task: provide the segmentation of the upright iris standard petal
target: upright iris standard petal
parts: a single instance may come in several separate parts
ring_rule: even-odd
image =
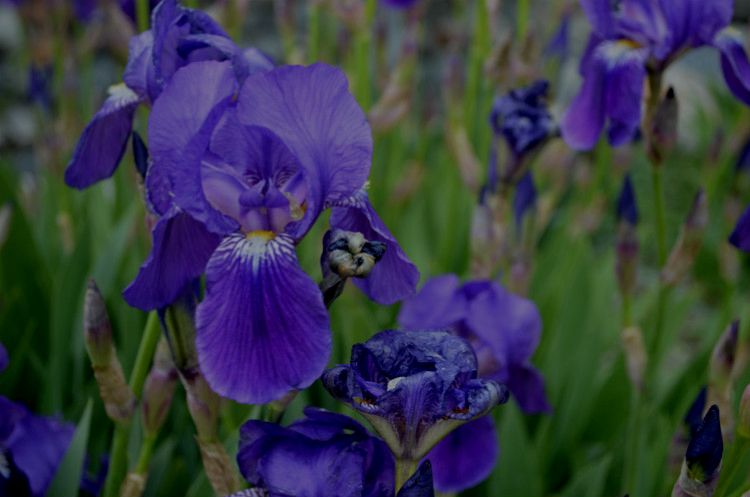
[[[57,419],[38,416],[30,412],[24,407],[0,396],[0,449],[9,452],[16,466],[26,476],[33,496],[43,496],[54,475],[61,460],[67,450],[73,435],[74,427]]]
[[[430,449],[452,430],[466,422],[488,413],[493,407],[508,400],[506,388],[492,381],[476,379],[477,365],[474,353],[466,341],[445,331],[406,332],[386,329],[366,342],[353,346],[351,363],[333,368],[325,372],[322,378],[323,384],[333,396],[351,405],[366,417],[384,439],[397,459],[417,461],[424,457]]]
[[[211,206],[204,194],[201,176],[201,160],[208,146],[211,132],[228,107],[237,85],[231,64],[227,62],[206,61],[193,63],[178,70],[153,107],[149,122],[149,145],[154,168],[164,169],[161,175],[167,178],[175,204],[206,225],[209,230],[222,234],[235,231],[238,224]]]
[[[260,421],[248,421],[241,429],[240,446],[237,458],[239,467],[243,474],[251,483],[269,491],[273,495],[286,495],[298,497],[325,497],[333,495],[359,497],[389,497],[393,496],[394,474],[394,464],[392,456],[383,442],[372,436],[358,423],[351,418],[317,409],[307,408],[305,412],[306,417],[286,428]]]
[[[750,105],[750,63],[744,48],[744,41],[742,35],[732,28],[727,28],[719,32],[713,40],[713,45],[720,51],[722,72],[727,85],[736,98],[737,98],[747,105]]]
[[[193,218],[188,214],[177,209],[173,209],[157,222],[153,230],[153,248],[134,281],[124,290],[123,295],[128,304],[146,311],[161,308],[173,302],[187,284],[202,275],[209,259],[220,242],[220,237],[208,231],[204,225]]]
[[[430,451],[428,458],[432,465],[435,486],[439,491],[447,493],[455,493],[474,486],[486,479],[492,471],[497,461],[500,450],[492,416],[487,415],[469,422],[457,428],[447,436]]]
[[[729,238],[730,243],[739,249],[746,252],[750,252],[750,206],[748,206],[742,214]]]
[[[372,136],[366,117],[349,90],[346,77],[339,69],[319,63],[308,67],[286,66],[249,76],[239,95],[238,116],[243,124],[261,126],[269,129],[283,141],[300,162],[308,178],[310,191],[307,199],[306,214],[293,236],[296,240],[303,236],[326,205],[349,198],[362,188],[369,173],[372,153]]]
[[[583,79],[582,86],[563,116],[561,123],[561,131],[564,141],[575,150],[586,150],[591,148],[595,145],[604,126],[606,116],[605,101],[605,90],[606,78],[605,69],[600,61],[592,59],[588,67],[582,75]]]
[[[415,293],[419,277],[419,271],[402,250],[397,241],[379,217],[370,203],[365,192],[361,191],[348,200],[332,207],[330,221],[331,228],[362,233],[367,240],[384,242],[386,246],[385,253],[366,278],[354,279],[354,283],[373,300],[381,304],[388,305],[409,297]]]
[[[117,167],[125,151],[132,127],[133,115],[142,98],[132,90],[124,85],[118,85],[110,88],[110,95],[101,108],[84,130],[78,142],[65,172],[65,181],[69,186],[82,189],[96,182],[111,176]]]
[[[277,399],[289,391],[308,387],[323,371],[330,353],[331,341],[328,316],[317,286],[301,269],[295,255],[293,242],[288,236],[258,231],[245,236],[237,234],[226,237],[211,257],[206,269],[206,297],[198,307],[196,319],[197,331],[196,343],[201,369],[212,388],[221,395],[245,403],[264,403]]]

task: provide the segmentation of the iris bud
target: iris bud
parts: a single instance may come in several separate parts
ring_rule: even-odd
[[[711,358],[709,368],[708,403],[718,405],[722,413],[722,424],[727,435],[731,434],[734,424],[732,404],[732,398],[733,382],[732,373],[737,352],[739,325],[739,320],[734,320],[722,335],[715,346]]]
[[[84,303],[84,334],[85,344],[99,389],[100,394],[108,416],[114,421],[125,422],[130,420],[135,409],[136,399],[125,379],[121,364],[117,356],[112,337],[112,331],[104,300],[94,281],[90,280],[86,291]]]
[[[665,156],[674,146],[677,136],[678,110],[678,103],[673,87],[669,87],[666,93],[659,103],[655,111],[651,124],[649,144],[649,155],[653,163],[660,164]]]
[[[712,404],[692,438],[686,452],[680,475],[673,489],[672,497],[685,497],[690,496],[711,497],[718,482],[721,462],[723,453],[723,444],[719,408]]]
[[[708,207],[705,193],[701,188],[696,195],[688,217],[683,225],[679,238],[670,254],[666,264],[661,273],[661,279],[665,285],[674,285],[688,272],[701,248],[703,235],[708,222]]]
[[[144,430],[147,436],[155,436],[163,424],[171,404],[177,380],[177,372],[173,364],[167,341],[162,338],[157,347],[154,359],[154,363],[145,382],[142,399],[142,415]]]

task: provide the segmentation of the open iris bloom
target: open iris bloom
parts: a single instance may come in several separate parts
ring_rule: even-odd
[[[524,412],[539,413],[551,410],[547,400],[542,376],[529,362],[539,342],[541,329],[541,318],[532,301],[513,295],[493,281],[472,281],[462,284],[455,275],[444,275],[429,279],[417,295],[403,304],[398,320],[403,329],[448,329],[469,341],[477,356],[479,376],[505,384]],[[485,416],[459,428],[434,448],[429,456],[433,466],[436,487],[443,491],[458,491],[475,485],[487,477],[495,465],[499,451],[494,422],[491,416]]]
[[[163,0],[154,11],[152,17],[152,28],[132,38],[129,48],[129,58],[123,76],[123,83],[110,87],[109,96],[84,130],[77,144],[65,173],[65,181],[70,186],[81,189],[112,176],[124,154],[132,128],[136,109],[142,104],[151,105],[161,93],[177,69],[195,61],[206,60],[231,60],[240,80],[253,71],[271,69],[272,63],[256,49],[249,49],[244,52],[234,45],[222,28],[209,16],[201,11],[184,8],[175,0]]]
[[[304,418],[285,428],[274,423],[252,420],[245,423],[241,429],[240,444],[237,461],[243,476],[252,484],[257,495],[308,497],[392,497],[396,494],[394,490],[394,461],[389,449],[383,441],[369,434],[363,426],[349,417],[315,408],[306,408]],[[402,488],[396,497],[431,497],[433,493],[432,481],[429,464],[425,463],[409,482]]]
[[[681,55],[692,49],[710,45],[720,51],[722,72],[727,85],[736,98],[750,106],[750,65],[743,47],[743,37],[728,26],[732,18],[733,0],[623,0],[616,2],[609,0],[581,0],[582,6],[594,30],[580,66],[583,83],[561,122],[563,138],[575,150],[588,150],[594,146],[607,120],[609,142],[615,146],[626,143],[635,137],[640,125],[644,83],[647,73],[659,74]]]
[[[201,370],[212,388],[221,395],[247,404],[273,401],[291,390],[305,388],[318,378],[328,361],[331,345],[328,315],[318,286],[300,267],[294,249],[323,211],[331,207],[331,227],[360,231],[385,245],[387,254],[371,271],[372,282],[361,287],[375,301],[389,303],[412,294],[419,274],[370,205],[363,191],[371,163],[372,137],[365,115],[348,89],[347,79],[340,70],[320,63],[309,67],[287,66],[253,74],[240,81],[232,61],[200,61],[179,69],[153,105],[149,125],[150,164],[145,183],[149,203],[161,217],[153,230],[153,251],[124,295],[129,304],[146,310],[167,306],[187,284],[206,271],[206,294],[196,313],[196,343]]]
[[[556,135],[557,127],[547,108],[547,96],[549,85],[547,81],[539,80],[528,86],[512,90],[507,94],[497,98],[493,104],[490,120],[495,136],[502,136],[507,146],[510,156],[499,179],[505,182],[514,182],[520,180],[520,175],[532,155],[541,149],[542,145],[550,138]],[[497,179],[493,178],[494,174],[490,171],[490,188],[494,188]]]
[[[0,495],[18,497],[35,497],[44,495],[72,439],[74,427],[57,419],[35,415],[23,406],[0,395]],[[0,373],[8,365],[8,357],[4,347],[0,343]]]
[[[409,331],[387,330],[377,334],[366,342],[353,346],[350,364],[337,366],[326,371],[322,377],[323,384],[334,397],[347,403],[365,416],[386,442],[397,459],[397,481],[405,481],[416,465],[438,442],[455,429],[490,412],[493,407],[507,400],[507,388],[494,381],[477,378],[477,360],[473,350],[467,341],[447,331]]]

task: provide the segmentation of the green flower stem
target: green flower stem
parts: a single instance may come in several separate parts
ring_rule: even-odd
[[[530,8],[530,4],[529,0],[518,0],[517,5],[517,30],[518,40],[521,44],[526,38],[528,30],[528,24]]]
[[[119,494],[119,490],[126,473],[128,465],[127,458],[127,452],[131,426],[129,423],[116,423],[110,453],[110,465],[105,485],[104,497],[115,497]],[[148,318],[137,354],[130,380],[130,386],[136,398],[140,398],[149,368],[160,334],[160,327],[158,317],[153,311]]]
[[[136,0],[136,13],[137,27],[139,32],[145,31],[149,29],[149,0]]]
[[[663,267],[667,259],[666,231],[664,194],[663,187],[662,168],[660,164],[652,163],[652,175],[654,211],[657,242],[659,268]]]
[[[142,445],[139,454],[137,465],[135,470],[138,474],[145,475],[148,473],[149,467],[157,436],[156,434],[149,434],[144,437]]]
[[[309,3],[308,22],[308,40],[307,44],[308,50],[308,62],[313,63],[319,61],[320,35],[320,28],[321,18],[320,20],[321,7],[320,2],[314,0]]]
[[[418,461],[407,459],[397,459],[396,463],[395,486],[396,493],[398,492],[408,480],[416,471],[418,467]]]

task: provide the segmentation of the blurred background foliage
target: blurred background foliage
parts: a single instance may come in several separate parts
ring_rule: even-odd
[[[637,451],[633,496],[667,495],[679,468],[670,463],[670,450],[688,407],[706,381],[709,355],[723,329],[735,318],[741,319],[739,364],[748,364],[750,263],[726,241],[742,208],[750,201],[750,171],[736,169],[739,150],[750,135],[750,114],[723,89],[716,54],[707,50],[690,55],[668,71],[665,82],[675,87],[680,104],[679,145],[664,165],[669,245],[674,243],[697,189],[706,189],[710,215],[704,243],[688,276],[670,293],[664,326],[666,358],[658,372],[652,410],[641,418],[636,441],[630,437],[631,391],[620,340],[622,313],[615,275],[615,202],[625,171],[632,173],[640,212],[641,259],[633,317],[648,337],[655,315],[658,275],[649,166],[640,142],[614,150],[602,143],[592,153],[576,154],[556,139],[532,163],[539,193],[538,205],[526,233],[532,247],[529,295],[539,307],[544,321],[542,341],[533,362],[543,372],[554,411],[549,415],[524,416],[513,402],[496,410],[502,450],[499,465],[487,481],[462,496],[622,496],[624,458],[628,449]],[[82,342],[82,301],[87,278],[95,278],[107,302],[125,372],[131,369],[147,315],[126,305],[120,295],[148,253],[150,241],[138,178],[130,152],[113,178],[80,193],[65,186],[61,175],[81,130],[105,96],[107,87],[119,81],[134,23],[105,1],[88,19],[78,19],[72,1],[32,0],[16,5],[0,2],[0,337],[11,354],[10,368],[0,376],[0,392],[44,414],[57,414],[81,425],[70,456],[49,495],[61,495],[79,479],[78,466],[96,474],[110,443],[112,427],[103,410]],[[578,85],[577,65],[589,28],[576,2],[564,0],[431,0],[408,11],[390,9],[374,0],[280,1],[252,0],[200,1],[184,2],[204,8],[219,18],[240,44],[257,46],[279,63],[308,63],[319,59],[344,67],[360,104],[370,113],[376,143],[369,192],[376,208],[426,278],[448,272],[470,277],[472,216],[487,165],[492,133],[487,120],[494,97],[538,78],[550,79],[552,113],[559,117]],[[159,441],[145,495],[210,495],[182,394],[178,394]],[[335,345],[331,364],[347,361],[351,345],[395,324],[398,307],[376,306],[350,285],[331,309]],[[304,270],[319,279],[320,243],[327,221],[323,218],[298,249]],[[235,452],[239,425],[258,409],[226,403],[221,430],[231,455]],[[284,419],[293,419],[307,403],[343,411],[317,384],[296,399]],[[565,20],[570,42],[563,53],[544,50]],[[735,405],[750,376],[746,367],[737,371]],[[145,137],[146,113],[141,109],[136,128]]]

